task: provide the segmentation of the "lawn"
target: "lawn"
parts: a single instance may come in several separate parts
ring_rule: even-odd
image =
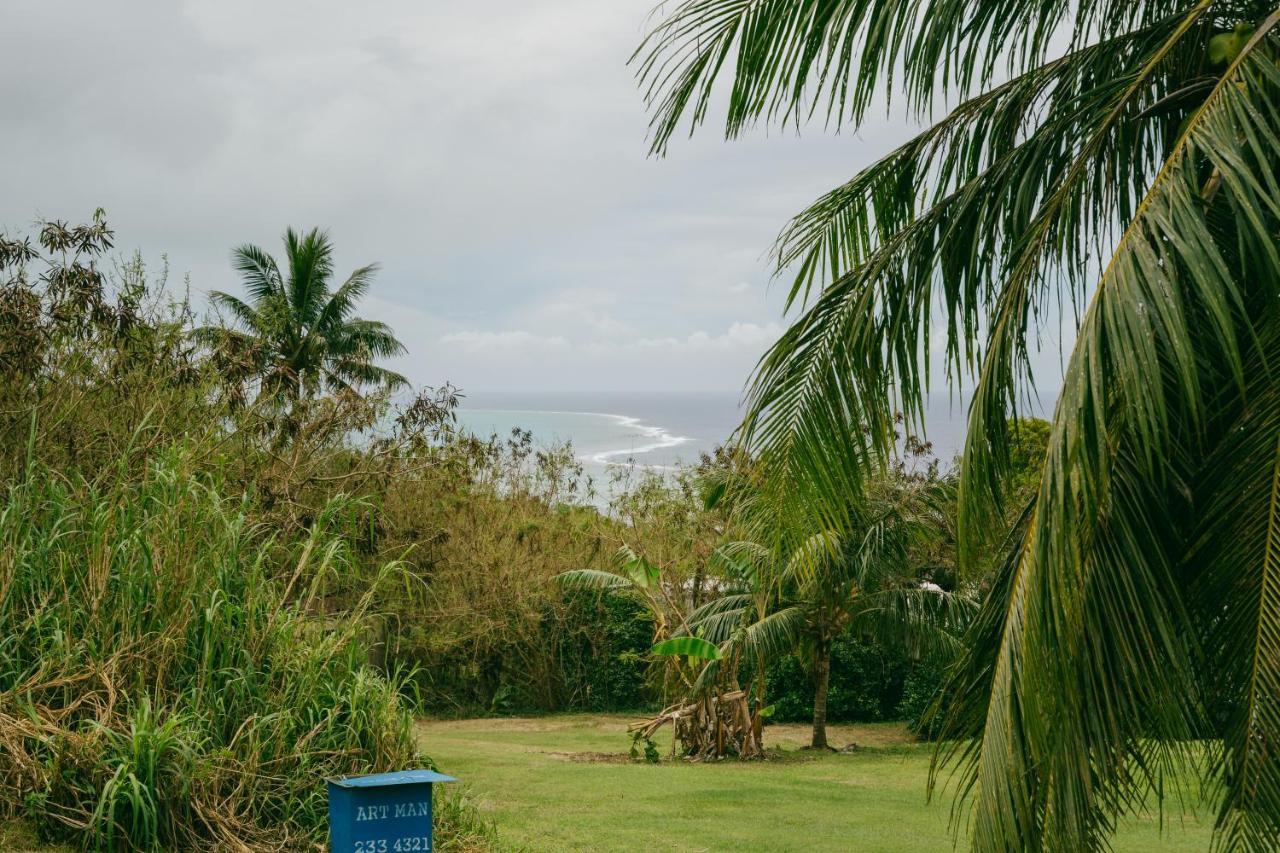
[[[911,743],[901,725],[833,726],[832,743],[860,745],[854,753],[815,756],[798,750],[808,734],[803,726],[778,725],[766,729],[766,743],[782,747],[780,757],[766,762],[699,764],[665,760],[669,740],[663,740],[664,762],[657,766],[627,761],[626,724],[634,718],[622,716],[565,715],[549,717],[424,722],[419,725],[423,745],[443,771],[460,778],[509,843],[532,851],[703,851],[741,849],[768,851],[863,851],[885,853],[954,850],[948,829],[949,801],[925,802],[930,746]],[[1114,844],[1117,851],[1205,851],[1209,844],[1208,817],[1203,813],[1167,816],[1163,833],[1156,815],[1128,820]]]

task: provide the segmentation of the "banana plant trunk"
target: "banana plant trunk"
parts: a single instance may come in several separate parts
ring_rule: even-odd
[[[823,639],[816,644],[814,666],[814,692],[812,736],[810,747],[814,749],[828,749],[826,728],[827,716],[827,705],[830,671],[831,644],[829,640]]]

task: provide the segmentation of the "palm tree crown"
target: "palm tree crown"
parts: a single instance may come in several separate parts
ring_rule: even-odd
[[[739,660],[756,668],[757,706],[763,704],[764,668],[768,662],[793,651],[801,655],[812,674],[815,691],[811,748],[826,748],[826,709],[832,646],[844,633],[873,636],[885,646],[904,646],[915,655],[942,659],[955,654],[955,629],[966,622],[972,607],[968,595],[948,591],[926,581],[913,557],[918,548],[938,536],[926,511],[929,497],[914,489],[891,488],[856,511],[857,523],[840,535],[824,532],[801,537],[767,536],[770,546],[754,541],[732,541],[718,548],[712,558],[731,585],[729,593],[701,607],[690,616],[690,630],[702,638],[724,646],[723,660]],[[764,524],[752,526],[763,533]]]
[[[1030,354],[1041,335],[1076,313],[1079,326],[1054,413],[1037,496],[1027,508],[951,687],[956,699],[951,731],[970,770],[961,789],[971,795],[975,850],[1103,850],[1120,814],[1139,808],[1189,750],[1221,796],[1217,838],[1226,849],[1272,850],[1280,845],[1280,382],[1280,8],[1257,0],[1082,0],[1078,3],[975,0],[820,2],[813,0],[686,0],[662,20],[637,55],[654,112],[654,146],[662,151],[685,116],[704,121],[717,77],[729,74],[727,129],[731,137],[758,121],[800,122],[818,113],[834,125],[859,122],[892,78],[907,109],[926,118],[944,103],[950,110],[911,140],[816,201],[784,230],[775,249],[778,269],[795,271],[790,300],[801,312],[755,372],[743,437],[779,486],[835,530],[847,526],[848,497],[892,450],[897,411],[919,430],[938,337],[949,382],[972,381],[973,397],[961,470],[961,553],[999,516],[999,482],[1008,465],[1010,424],[1027,402]],[[1209,735],[1202,752],[1185,745]]]
[[[234,353],[245,371],[260,381],[263,392],[294,400],[326,391],[357,390],[363,387],[395,388],[408,384],[404,376],[374,364],[375,359],[401,355],[406,351],[386,324],[353,317],[358,302],[368,291],[378,266],[370,265],[357,268],[336,290],[331,288],[333,247],[326,233],[316,228],[302,235],[291,228],[284,235],[288,275],[283,274],[275,259],[256,246],[245,244],[232,251],[233,266],[240,275],[249,301],[218,291],[211,292],[211,303],[230,314],[234,327],[207,327],[200,332],[207,341]]]

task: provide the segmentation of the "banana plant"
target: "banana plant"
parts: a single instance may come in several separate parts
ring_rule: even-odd
[[[562,588],[571,591],[592,591],[600,593],[609,592],[623,594],[641,603],[647,610],[654,624],[654,642],[660,641],[669,635],[669,628],[673,621],[685,625],[684,609],[673,595],[669,585],[663,583],[661,570],[624,543],[616,552],[609,569],[580,569],[563,572],[554,578]]]

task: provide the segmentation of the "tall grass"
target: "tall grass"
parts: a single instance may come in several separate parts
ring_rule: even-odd
[[[212,476],[197,471],[191,452],[177,447],[156,454],[139,478],[75,479],[31,463],[0,499],[0,803],[10,814],[25,813],[45,835],[68,837],[87,847],[113,850],[306,848],[323,841],[326,824],[325,776],[378,771],[421,763],[397,684],[365,666],[357,617],[321,626],[305,614],[313,591],[288,588],[342,569],[346,545],[328,531],[324,512],[300,541],[288,545],[252,522],[247,498],[229,499]]]

